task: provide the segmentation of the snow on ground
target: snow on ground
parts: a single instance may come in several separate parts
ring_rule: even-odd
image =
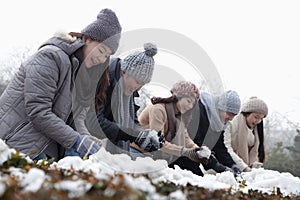
[[[249,189],[252,189],[270,193],[278,186],[284,195],[300,195],[300,179],[289,173],[281,173],[277,171],[264,169],[254,169],[250,172],[243,172],[240,179],[245,181],[246,187],[242,188],[231,172],[227,172],[219,173],[215,175],[207,174],[202,177],[196,175],[189,171],[180,169],[177,165],[174,169],[167,167],[167,162],[163,160],[154,160],[150,158],[139,158],[134,162],[126,155],[121,154],[113,155],[101,148],[97,153],[93,155],[87,160],[83,160],[78,157],[66,157],[57,162],[53,163],[50,168],[81,170],[87,172],[92,172],[97,179],[101,180],[110,178],[118,174],[124,174],[126,184],[135,189],[141,190],[153,195],[154,200],[160,198],[154,196],[155,189],[149,180],[142,176],[130,176],[129,173],[138,174],[148,174],[153,184],[160,182],[171,182],[175,184],[185,186],[188,184],[195,186],[203,187],[211,190],[231,188],[233,192],[239,190],[247,193]],[[20,180],[20,186],[24,187],[24,191],[36,191],[41,187],[43,182],[47,179],[47,175],[41,169],[33,168],[27,172],[21,169],[10,167],[11,175]],[[91,185],[86,182],[78,180],[75,181],[65,180],[55,184],[55,189],[68,190],[70,193],[70,197],[76,197],[81,195],[90,189]],[[4,142],[0,140],[0,156],[2,164],[12,150],[8,148]],[[0,175],[0,197],[5,190],[5,175]],[[171,193],[180,200],[183,194],[179,191]],[[112,181],[118,181],[117,178]]]

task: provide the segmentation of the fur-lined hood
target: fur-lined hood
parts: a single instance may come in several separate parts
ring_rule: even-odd
[[[85,44],[80,38],[74,37],[69,34],[65,32],[59,31],[60,32],[56,32],[52,38],[51,38],[39,47],[39,49],[47,45],[53,45],[58,47],[68,54],[69,55],[73,54],[74,52]]]
[[[64,40],[71,43],[72,42],[73,42],[78,38],[74,36],[72,36],[66,32],[64,31],[58,31],[54,33],[54,37],[56,37]]]

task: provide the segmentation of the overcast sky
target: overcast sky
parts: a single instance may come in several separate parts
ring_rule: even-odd
[[[7,51],[26,45],[34,45],[39,44],[52,36],[55,31],[62,29],[69,31],[80,31],[88,24],[94,21],[99,11],[104,8],[111,8],[116,12],[124,32],[144,28],[160,28],[170,30],[182,34],[202,47],[216,67],[222,79],[225,89],[233,89],[237,91],[243,101],[252,96],[257,96],[265,100],[269,106],[271,112],[277,111],[287,116],[296,123],[300,123],[300,94],[299,90],[300,80],[296,71],[300,64],[299,54],[300,50],[300,31],[299,27],[300,15],[298,1],[278,1],[274,0],[264,1],[260,0],[244,1],[237,0],[215,1],[200,1],[192,0],[188,1],[160,0],[144,1],[140,0],[120,1],[115,0],[63,1],[56,0],[48,1],[27,0],[23,1],[10,0],[2,3],[0,9],[1,36],[0,40],[0,56],[5,56]]]

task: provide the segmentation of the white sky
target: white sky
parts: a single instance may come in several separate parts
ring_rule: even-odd
[[[237,91],[243,101],[252,96],[257,96],[265,100],[269,106],[271,112],[276,111],[288,116],[293,122],[300,123],[300,94],[299,90],[300,80],[296,71],[300,64],[299,54],[300,46],[300,34],[299,23],[300,19],[299,4],[296,0],[281,1],[275,0],[265,0],[241,1],[237,0],[217,1],[195,1],[158,0],[146,1],[137,0],[123,1],[112,0],[66,1],[53,0],[49,1],[42,1],[32,0],[22,1],[11,0],[1,4],[0,15],[1,34],[0,41],[0,56],[14,48],[26,45],[39,44],[52,36],[55,31],[62,29],[69,31],[80,31],[88,24],[95,20],[96,16],[101,9],[107,7],[115,11],[123,28],[123,32],[143,28],[162,28],[178,32],[193,40],[201,46],[211,59],[217,68],[227,89],[233,89]]]

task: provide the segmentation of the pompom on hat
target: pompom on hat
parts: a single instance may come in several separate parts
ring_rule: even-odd
[[[97,19],[82,30],[81,33],[86,36],[92,39],[100,42],[105,44],[106,45],[111,49],[114,54],[118,48],[120,39],[120,34],[122,30],[121,26],[117,17],[114,11],[110,9],[106,8],[101,10],[97,16]]]
[[[242,112],[257,113],[261,113],[265,115],[265,118],[268,114],[268,108],[266,103],[262,100],[256,97],[252,97],[244,104],[243,105],[241,110]]]
[[[191,82],[187,81],[178,81],[178,82],[174,84],[170,92],[178,98],[187,97],[193,97],[197,100],[198,100],[200,95],[199,92],[198,87],[197,89],[196,85]]]
[[[239,96],[236,91],[231,90],[229,90],[225,92],[218,97],[218,101],[217,105],[218,109],[223,111],[228,112],[235,114],[238,114],[240,110],[241,104],[241,102]]]
[[[127,74],[131,76],[138,81],[144,84],[149,83],[151,80],[153,74],[154,66],[155,62],[154,61],[153,56],[157,54],[157,48],[155,44],[151,43],[145,43],[144,46],[144,50],[146,51],[138,51],[129,55],[122,60],[121,63],[121,70],[125,72]]]

